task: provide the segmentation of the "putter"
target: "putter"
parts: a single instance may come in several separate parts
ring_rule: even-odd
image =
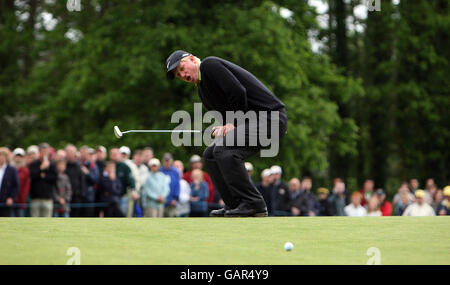
[[[121,138],[123,135],[123,134],[135,132],[146,133],[163,133],[182,132],[188,132],[195,133],[202,132],[199,130],[133,130],[121,131],[118,126],[114,126],[114,133],[117,138]]]

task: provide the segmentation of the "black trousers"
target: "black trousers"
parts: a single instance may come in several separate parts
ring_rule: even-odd
[[[0,217],[11,217],[12,209],[12,207],[4,205],[2,206],[0,206]]]
[[[205,149],[203,154],[205,165],[210,175],[212,181],[215,187],[219,192],[224,202],[229,208],[233,209],[242,204],[254,208],[262,208],[266,207],[265,201],[260,193],[251,181],[244,164],[245,160],[259,152],[263,147],[260,145],[250,146],[248,137],[254,134],[250,128],[247,126],[244,128],[246,137],[245,146],[236,146],[236,143],[231,145],[226,142],[226,136],[217,140]],[[283,137],[287,130],[287,117],[284,109],[279,111],[281,113],[277,122],[279,134],[279,138]],[[235,136],[237,136],[238,128],[233,130]]]
[[[105,207],[104,216],[105,217],[125,217],[120,209],[119,205],[116,203],[112,203],[107,206],[109,207]]]
[[[82,212],[82,208],[78,206],[74,207],[72,207],[70,213],[70,217],[83,217]],[[71,204],[80,204],[84,201],[83,200],[82,196],[78,195],[73,195],[71,200]]]

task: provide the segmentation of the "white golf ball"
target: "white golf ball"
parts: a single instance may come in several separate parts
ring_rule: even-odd
[[[294,246],[291,242],[286,242],[284,246],[284,247],[286,251],[290,251],[293,250]]]

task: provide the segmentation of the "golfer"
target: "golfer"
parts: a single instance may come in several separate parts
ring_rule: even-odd
[[[258,139],[257,145],[249,143],[250,137],[260,135],[246,122],[238,126],[235,120],[226,121],[226,111],[241,112],[255,111],[258,115],[260,111],[272,112],[279,115],[275,119],[269,114],[263,118],[259,114],[257,120],[269,126],[273,124],[277,126],[278,138],[283,137],[287,130],[287,118],[284,104],[251,73],[237,65],[220,58],[211,56],[202,60],[187,52],[178,49],[170,55],[166,62],[168,79],[172,79],[176,77],[189,83],[197,85],[199,96],[204,106],[210,111],[217,111],[222,115],[224,125],[215,127],[212,134],[215,138],[214,142],[206,148],[203,155],[206,167],[210,173],[213,184],[220,194],[225,204],[224,208],[211,211],[210,216],[219,217],[262,217],[267,216],[267,209],[264,199],[251,181],[244,165],[244,160],[259,152],[264,147]],[[243,133],[245,137],[245,146],[237,144],[235,140],[231,143],[225,138],[231,136],[236,138]],[[272,135],[270,126],[267,134]]]

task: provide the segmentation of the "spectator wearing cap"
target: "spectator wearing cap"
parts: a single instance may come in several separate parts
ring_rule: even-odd
[[[203,171],[199,169],[194,169],[191,174],[192,180],[190,184],[191,191],[190,202],[190,217],[206,217],[208,214],[208,207],[207,200],[209,193],[207,184],[203,180]]]
[[[96,192],[100,177],[100,173],[98,168],[95,162],[95,150],[86,146],[82,146],[80,149],[80,162],[82,171],[85,176],[86,186],[86,193],[83,198],[83,203],[86,204],[82,211],[82,215],[85,217],[94,217],[96,212],[94,207],[89,205],[95,204]]]
[[[180,192],[179,199],[177,203],[177,216],[180,217],[188,217],[190,213],[190,204],[191,188],[189,184],[185,179],[181,178],[183,176],[184,166],[183,162],[179,160],[175,160],[173,164],[174,167],[179,171],[180,179]]]
[[[27,166],[32,162],[35,160],[39,159],[39,147],[36,145],[32,145],[27,148],[25,158],[25,162]]]
[[[363,207],[366,206],[367,203],[374,193],[375,192],[374,187],[374,183],[373,179],[366,179],[364,183],[363,188],[358,191],[362,194],[362,199],[361,204]]]
[[[416,190],[415,195],[416,200],[413,204],[409,205],[403,213],[402,216],[435,216],[435,212],[431,206],[425,202],[425,191],[421,189],[417,189],[419,190]]]
[[[289,190],[291,198],[291,215],[294,216],[309,216],[309,202],[305,193],[301,189],[301,184],[298,178],[292,178],[289,182]]]
[[[53,211],[53,191],[56,186],[57,176],[57,172],[55,164],[50,161],[49,154],[50,146],[46,143],[39,144],[39,159],[32,162],[29,166],[31,181],[30,191],[31,203],[30,208],[32,217],[52,217]]]
[[[275,211],[275,197],[276,191],[273,184],[274,177],[270,170],[271,169],[264,169],[261,173],[261,182],[259,182],[255,185],[256,187],[263,197],[265,201],[268,210],[268,214],[269,216],[273,216]]]
[[[21,148],[16,148],[13,152],[13,157],[14,165],[18,171],[19,185],[19,190],[15,202],[16,205],[13,210],[13,216],[18,217],[25,217],[26,205],[30,189],[30,173],[28,168],[25,162],[25,151]]]
[[[70,203],[72,195],[72,191],[71,187],[70,180],[66,173],[65,174],[66,168],[66,160],[59,160],[55,162],[58,174],[57,177],[56,187],[54,191],[53,199],[56,206],[54,212],[54,217],[70,217]]]
[[[203,176],[204,181],[207,183],[209,192],[207,203],[212,207],[209,208],[214,208],[212,204],[216,201],[215,196],[220,194],[215,190],[215,189],[212,181],[209,174],[203,170],[203,164],[200,156],[198,155],[192,155],[189,161],[189,164],[190,170],[185,173],[184,172],[183,179],[185,180],[190,184],[192,181],[192,171],[196,169],[199,169],[203,171]],[[208,209],[211,210],[213,209]]]
[[[253,167],[252,163],[248,162],[245,162],[244,165],[245,169],[246,169],[250,179],[253,184],[252,176],[253,174]]]
[[[5,147],[0,147],[0,217],[11,217],[14,201],[16,199],[19,189],[19,179],[17,171],[15,167],[10,164],[10,158],[11,154],[9,149]]]
[[[105,162],[105,167],[100,179],[99,186],[99,194],[100,202],[105,203],[107,206],[102,209],[103,211],[104,217],[124,217],[119,205],[122,194],[122,187],[120,181],[116,175],[116,162],[112,161]]]
[[[170,191],[167,197],[165,205],[164,214],[165,217],[177,217],[176,206],[179,197],[180,189],[180,185],[179,183],[180,179],[178,170],[173,166],[173,156],[169,153],[164,153],[162,160],[162,166],[160,170],[166,177],[169,184]]]
[[[319,213],[319,208],[320,206],[318,201],[315,195],[311,192],[312,186],[312,180],[311,178],[306,176],[305,178],[304,176],[301,182],[301,190],[303,194],[308,201],[308,208],[309,210],[308,215],[311,216],[317,216]]]
[[[141,180],[139,176],[139,171],[137,166],[130,158],[131,152],[130,148],[126,146],[122,146],[119,150],[122,157],[122,161],[130,168],[131,172],[135,185],[133,188],[129,188],[127,192],[127,208],[126,217],[132,217],[134,213],[135,204],[138,198],[139,198],[138,193],[141,187]]]
[[[357,192],[353,192],[351,196],[351,203],[344,208],[345,214],[348,216],[353,216],[358,217],[367,215],[367,210],[361,205],[362,197],[363,199],[362,195],[358,190]]]
[[[450,186],[446,186],[443,190],[444,199],[437,207],[436,211],[437,215],[450,215]]]
[[[66,168],[65,172],[69,178],[72,190],[70,217],[83,217],[82,212],[81,203],[83,203],[86,192],[86,179],[81,167],[81,164],[77,157],[77,149],[73,144],[69,144],[65,146],[66,158]]]
[[[392,209],[392,204],[388,201],[386,199],[386,194],[384,190],[380,188],[376,190],[376,195],[379,201],[380,205],[380,210],[382,214],[382,216],[391,216],[393,208]]]
[[[345,188],[345,183],[340,179],[336,180],[335,178],[334,183],[333,193],[330,195],[329,200],[331,208],[331,215],[334,216],[344,216],[346,215],[345,210],[344,210],[347,204],[347,197],[345,193],[346,189]]]
[[[274,216],[282,216],[291,215],[291,196],[289,192],[289,187],[281,180],[282,174],[282,168],[277,165],[273,165],[270,170],[274,177],[274,183],[273,181],[275,191]]]
[[[128,200],[131,195],[132,189],[135,189],[135,181],[130,168],[123,160],[123,156],[120,153],[119,148],[110,148],[110,159],[116,163],[116,176],[120,182],[122,189],[121,188],[120,208],[124,216],[126,216],[128,212],[128,207],[129,205]]]
[[[327,188],[321,187],[317,189],[318,198],[319,208],[318,216],[332,216],[333,213],[331,204],[329,200],[328,199],[329,191]]]
[[[149,166],[150,170],[148,174],[145,182],[143,186],[142,195],[142,203],[144,210],[144,217],[163,217],[164,207],[165,202],[170,191],[169,187],[169,183],[167,177],[160,170],[160,161],[156,158],[152,158],[149,162]]]

